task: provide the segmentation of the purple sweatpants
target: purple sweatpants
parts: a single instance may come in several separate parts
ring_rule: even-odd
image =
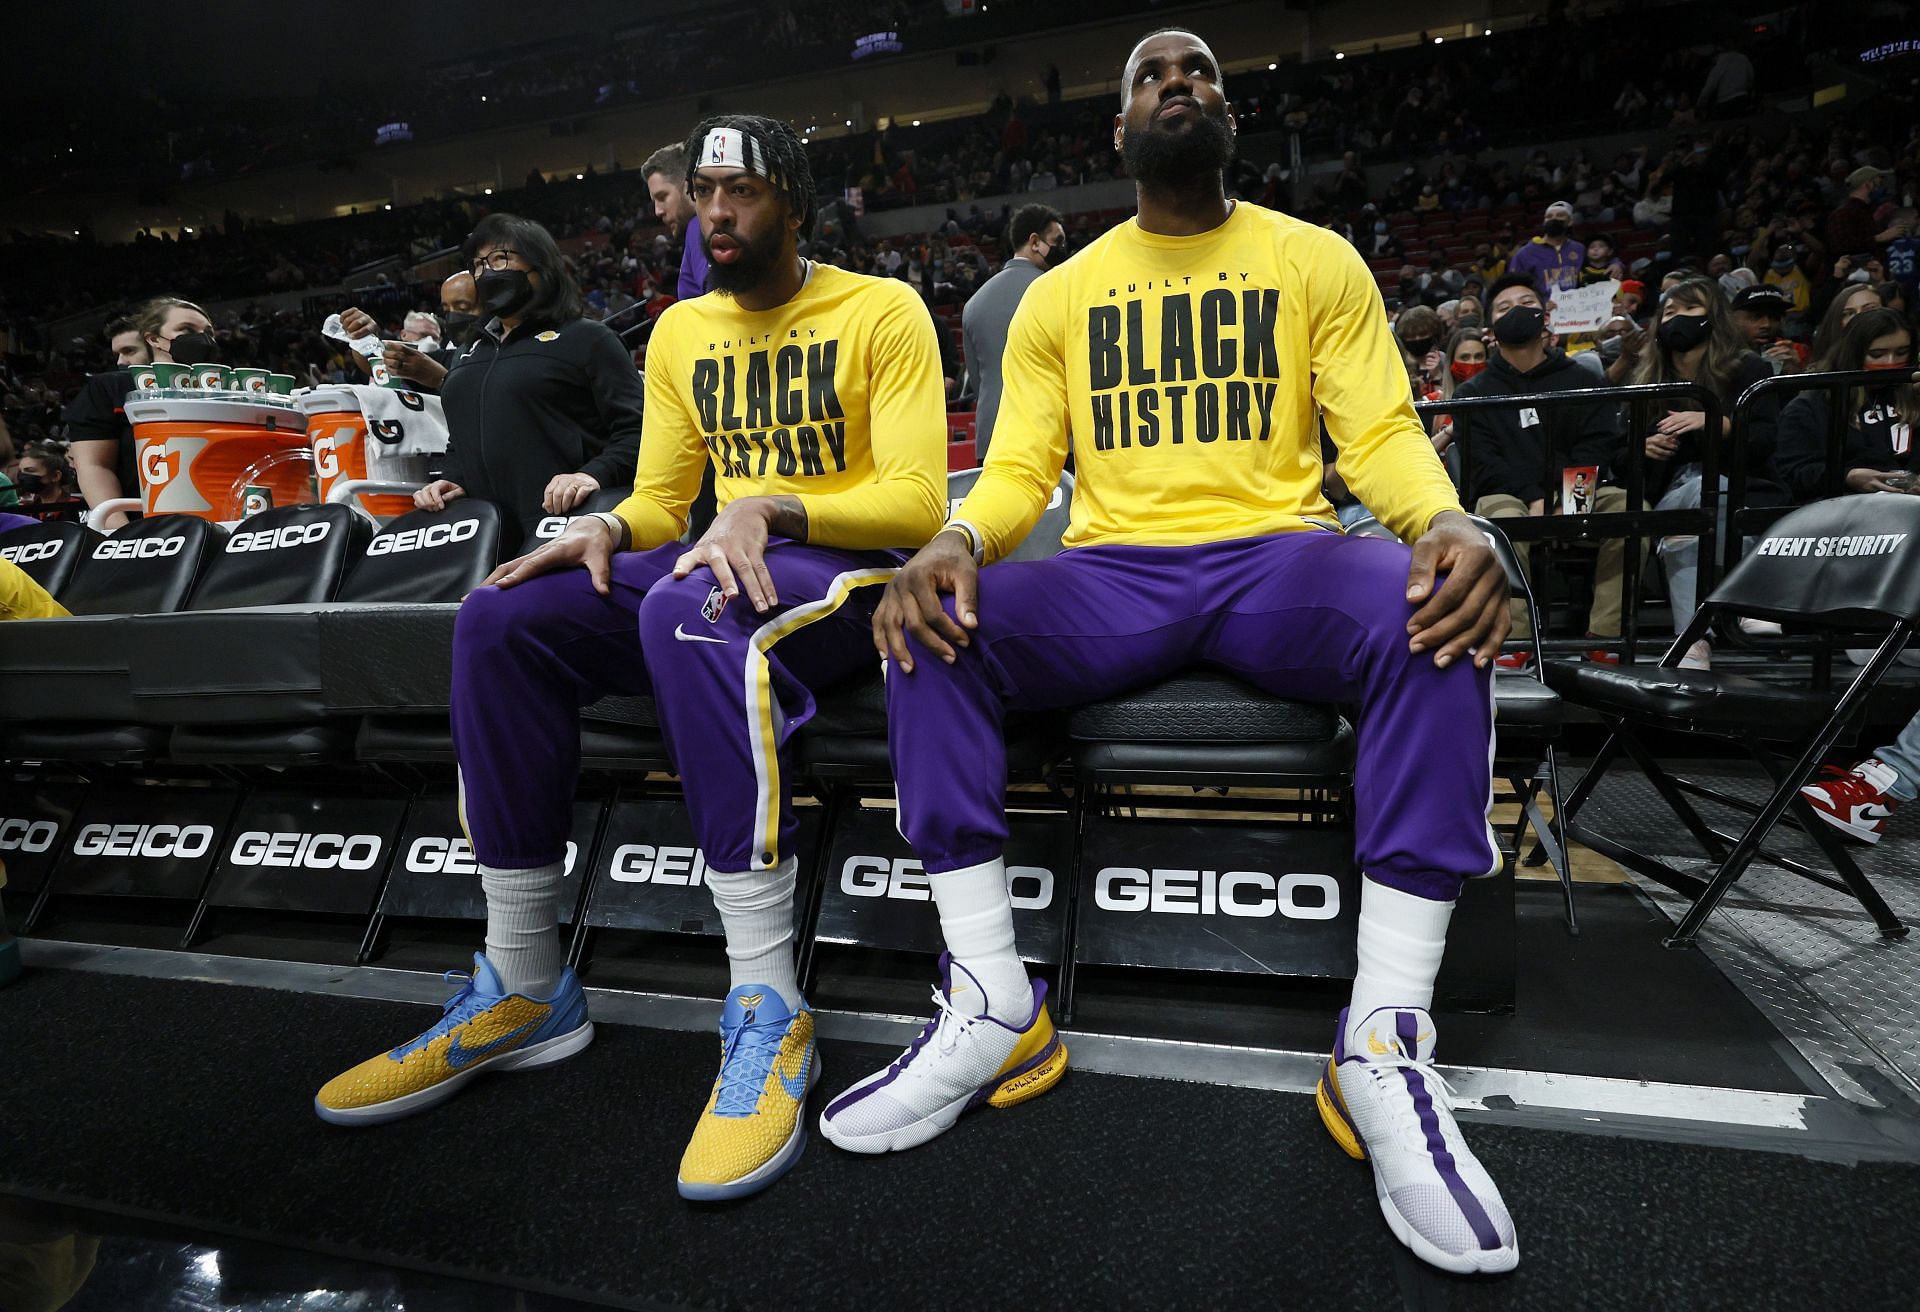
[[[505,591],[489,587],[471,592],[459,612],[454,640],[451,716],[460,773],[463,821],[480,864],[521,870],[560,861],[564,852],[579,769],[579,709],[603,696],[653,693],[664,740],[682,782],[696,835],[713,870],[771,869],[791,846],[794,823],[782,754],[789,735],[815,712],[811,693],[875,662],[869,623],[881,589],[902,559],[899,553],[842,551],[773,539],[765,560],[781,604],[761,615],[743,595],[721,606],[712,574],[703,567],[676,581],[671,568],[685,547],[675,544],[613,558],[610,596],[599,597],[584,569],[545,575]]]
[[[1436,669],[1431,652],[1409,653],[1405,591],[1411,549],[1381,540],[1305,531],[1186,547],[1088,546],[1042,561],[999,563],[981,572],[978,626],[952,666],[913,643],[914,673],[888,672],[890,748],[903,832],[930,873],[969,867],[1000,857],[1006,837],[1003,711],[1060,708],[1109,697],[1198,665],[1224,670],[1276,695],[1356,707],[1356,855],[1363,872],[1385,884],[1434,900],[1454,900],[1464,879],[1497,870],[1500,858],[1486,817],[1491,803],[1492,674],[1467,659]]]

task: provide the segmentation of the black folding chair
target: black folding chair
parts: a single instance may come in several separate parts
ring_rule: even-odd
[[[1892,494],[1842,497],[1798,509],[1775,523],[1697,611],[1656,668],[1558,663],[1545,667],[1545,680],[1569,701],[1592,708],[1614,730],[1566,804],[1567,823],[1575,837],[1619,863],[1693,899],[1667,946],[1689,946],[1707,917],[1757,858],[1858,899],[1885,938],[1908,932],[1845,849],[1842,837],[1815,816],[1798,791],[1842,736],[1854,732],[1868,699],[1920,625],[1920,498]],[[1677,668],[1683,653],[1716,625],[1749,616],[1831,631],[1880,635],[1871,659],[1843,691],[1780,684],[1735,674]],[[1713,863],[1707,877],[1684,872],[1580,821],[1580,810],[1622,752],[1636,764]],[[1760,806],[1668,772],[1638,735],[1644,729],[1675,731],[1733,743],[1766,767],[1775,787]],[[1789,812],[1829,861],[1836,875],[1762,848],[1769,831]],[[1735,836],[1712,827],[1687,799],[1692,794],[1750,814],[1748,827]]]

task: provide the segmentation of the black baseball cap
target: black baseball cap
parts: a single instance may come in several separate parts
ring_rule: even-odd
[[[1792,298],[1783,290],[1776,285],[1764,284],[1744,288],[1732,300],[1732,309],[1784,317],[1792,307]]]

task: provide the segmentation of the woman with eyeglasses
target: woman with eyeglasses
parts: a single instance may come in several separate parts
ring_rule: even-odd
[[[502,512],[504,542],[519,544],[539,515],[573,513],[601,488],[627,489],[634,475],[642,427],[643,387],[630,353],[613,331],[583,315],[582,294],[551,235],[537,222],[499,213],[482,220],[464,245],[482,316],[466,349],[456,358],[440,388],[452,445],[439,478],[414,494],[416,506],[433,512],[466,495],[492,501]]]
[[[1914,490],[1916,464],[1912,432],[1920,413],[1920,399],[1913,384],[1913,332],[1902,315],[1888,309],[1868,309],[1856,314],[1841,333],[1829,356],[1830,371],[1884,370],[1885,384],[1850,390],[1846,402],[1847,425],[1842,446],[1844,493]],[[1796,499],[1811,500],[1827,494],[1830,394],[1811,390],[1795,397],[1782,411],[1775,464],[1779,476]]]

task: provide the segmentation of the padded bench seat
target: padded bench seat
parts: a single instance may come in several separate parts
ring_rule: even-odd
[[[1742,734],[1762,728],[1770,738],[1788,739],[1807,735],[1827,718],[1838,695],[1769,683],[1749,677],[1716,671],[1642,666],[1615,666],[1590,662],[1547,662],[1542,672],[1549,686],[1571,703],[1640,720],[1658,719],[1674,727]]]
[[[1495,679],[1496,728],[1499,733],[1517,733],[1532,741],[1558,737],[1566,719],[1566,706],[1558,694],[1531,675],[1497,671]]]
[[[1323,785],[1349,775],[1355,746],[1353,731],[1332,706],[1293,701],[1260,691],[1227,674],[1196,670],[1074,711],[1067,720],[1077,770],[1093,778],[1146,783],[1231,783],[1247,786]]]
[[[891,779],[885,685],[876,673],[857,677],[816,696],[816,713],[799,731],[795,740],[798,764],[803,772],[817,777],[879,783]],[[1066,753],[1059,716],[1016,713],[1005,724],[1008,777],[1029,782],[1043,777],[1049,767]]]

